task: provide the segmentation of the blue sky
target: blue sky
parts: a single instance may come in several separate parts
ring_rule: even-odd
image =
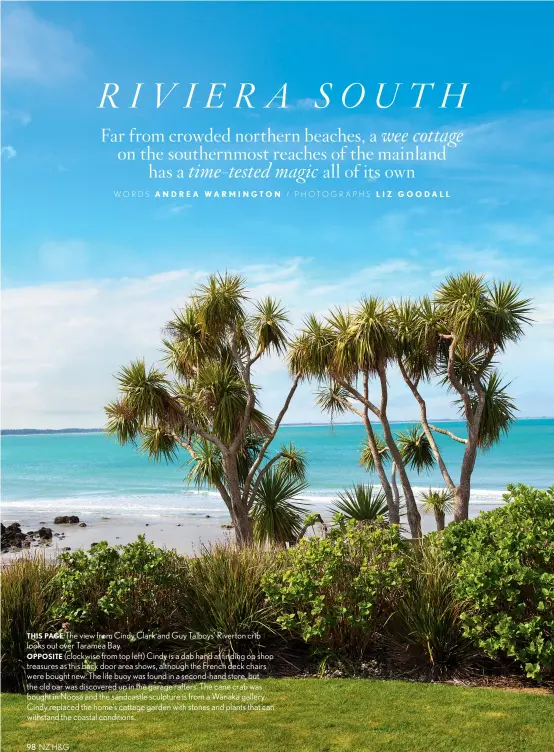
[[[554,7],[549,3],[287,3],[39,2],[3,4],[3,144],[4,426],[100,426],[103,403],[113,395],[113,371],[135,355],[156,359],[159,331],[170,312],[206,273],[227,267],[248,275],[253,293],[281,295],[297,324],[305,313],[354,302],[363,293],[396,296],[429,293],[445,274],[465,269],[517,280],[537,302],[536,323],[523,344],[507,353],[501,368],[511,379],[523,416],[552,414],[553,239],[554,93]],[[115,200],[114,188],[158,188],[145,178],[145,164],[117,163],[113,147],[100,144],[101,127],[124,131],[134,126],[143,131],[200,130],[213,126],[255,131],[265,128],[369,131],[464,130],[464,142],[445,166],[419,167],[415,188],[432,184],[450,191],[453,198],[443,202],[300,200],[239,202]],[[183,110],[179,107],[97,110],[104,81],[118,81],[123,89],[139,81],[227,81],[230,91],[242,81],[254,81],[264,103],[287,80],[291,107],[287,110]],[[371,93],[380,81],[470,81],[463,110],[413,109],[403,104],[378,112],[370,101],[351,113],[336,105],[317,112],[307,106],[323,81],[333,81],[339,90],[352,81],[363,81]],[[275,413],[288,381],[281,364],[271,360],[260,368],[259,379],[266,388],[263,407]],[[392,376],[391,414],[397,419],[417,417],[416,407],[397,379]],[[290,420],[321,420],[307,387],[291,407]],[[453,416],[448,396],[431,387],[429,397],[433,417]]]

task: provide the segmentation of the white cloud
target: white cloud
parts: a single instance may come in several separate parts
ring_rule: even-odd
[[[363,291],[363,286],[368,286],[380,283],[387,282],[387,288],[393,287],[389,294],[394,294],[393,290],[402,291],[406,281],[416,295],[417,280],[413,276],[414,272],[419,271],[421,266],[402,259],[391,259],[375,266],[363,268],[335,283],[318,286],[308,291],[309,297],[333,294],[350,299],[353,294],[357,299]],[[379,292],[376,294],[384,294]]]
[[[433,278],[443,278],[451,272],[450,267],[444,267],[439,269],[433,270],[429,275]]]
[[[316,99],[308,97],[292,101],[293,102],[288,103],[287,108],[294,110],[316,110],[319,108],[315,108],[316,103],[321,107],[325,104],[325,100],[321,99]]]
[[[2,61],[3,73],[7,81],[39,83],[45,85],[55,85],[72,79],[79,75],[83,63],[88,55],[86,48],[75,39],[72,31],[40,17],[29,6],[20,6],[5,10],[3,22],[3,48]]]
[[[1,146],[1,156],[4,157],[9,160],[15,158],[17,154],[16,150],[11,145]]]
[[[113,375],[122,366],[138,356],[155,363],[160,357],[160,334],[172,311],[182,306],[191,291],[206,275],[203,269],[175,269],[145,277],[89,280],[5,289],[3,296],[3,427],[37,427],[100,426],[104,423],[103,405],[115,395],[116,387]],[[281,263],[247,266],[237,270],[249,280],[249,297],[276,296],[289,309],[293,329],[298,327],[306,313],[356,301],[362,292],[387,296],[400,295],[403,284],[422,285],[426,291],[431,280],[406,261],[392,260],[364,270],[358,275],[356,287],[351,277],[339,278],[332,288],[319,284],[307,260],[293,259]],[[549,394],[551,390],[549,375],[554,368],[551,344],[552,317],[551,290],[537,291],[536,322],[519,346],[510,349],[502,363],[502,369],[513,382],[523,415],[538,414],[545,408],[534,399],[534,394]],[[256,378],[262,387],[263,409],[270,415],[277,414],[290,382],[284,365],[277,357],[261,361],[256,370]],[[391,418],[416,420],[419,412],[397,375],[391,373]],[[287,419],[291,421],[321,421],[325,419],[314,405],[312,386],[305,384],[293,402]],[[454,417],[449,394],[430,386],[427,391],[432,417]]]
[[[509,264],[508,259],[495,247],[485,245],[470,243],[460,243],[437,243],[436,246],[445,258],[454,259],[462,263],[469,268],[476,268],[488,274],[494,271],[504,270]]]
[[[158,219],[166,219],[178,216],[187,210],[189,210],[192,208],[192,204],[178,204],[171,206],[162,208],[158,213],[157,216]]]

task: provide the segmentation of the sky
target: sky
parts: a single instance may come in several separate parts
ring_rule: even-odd
[[[97,427],[104,423],[103,405],[116,394],[114,372],[137,356],[153,362],[159,358],[160,331],[173,312],[208,273],[228,269],[246,276],[251,297],[275,294],[289,310],[294,329],[306,314],[354,304],[364,293],[393,298],[431,293],[447,274],[468,270],[518,282],[535,303],[534,323],[521,343],[509,349],[499,364],[524,417],[553,415],[554,231],[554,113],[554,7],[550,2],[312,3],[46,2],[2,4],[2,272],[3,276],[2,419],[3,428]],[[437,187],[451,192],[449,201],[293,200],[220,201],[115,199],[114,190],[184,187],[148,181],[144,164],[116,161],[117,146],[101,144],[101,128],[125,131],[134,126],[141,132],[218,129],[289,131],[306,127],[319,131],[464,131],[464,145],[449,154],[448,165],[419,165],[413,188]],[[97,109],[106,81],[119,81],[124,98],[135,82],[198,82],[205,93],[210,82],[226,81],[232,93],[243,80],[256,83],[260,107],[234,110],[230,101],[222,110],[182,109],[182,100],[163,108]],[[379,82],[470,82],[463,109],[438,109],[437,102],[414,111],[406,98],[388,110],[377,110],[370,100]],[[256,372],[265,412],[276,415],[291,382],[283,364],[275,357],[261,363]],[[348,112],[335,101],[324,111],[312,106],[324,81],[334,81],[338,91],[356,80],[367,84],[368,102]],[[417,419],[418,407],[396,374],[391,373],[390,417],[395,420]],[[324,422],[309,385],[304,385],[289,408],[288,422]],[[455,418],[450,395],[431,385],[426,392],[432,418]],[[286,80],[289,85],[287,110],[261,108]]]

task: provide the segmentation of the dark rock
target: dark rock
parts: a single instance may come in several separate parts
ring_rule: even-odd
[[[85,527],[87,526],[86,523],[82,522],[80,524],[79,522],[79,527]]]
[[[149,523],[146,523],[145,526],[149,526]]]
[[[206,513],[205,518],[211,518],[211,516],[207,514]]]
[[[38,530],[38,534],[42,541],[43,540],[51,540],[52,538],[52,531],[50,528],[42,527]]]
[[[70,551],[71,549],[71,547],[65,547],[61,550],[66,551]]]
[[[36,531],[28,531],[27,534],[27,536],[33,537],[32,536],[36,535]]]
[[[223,529],[232,530],[234,526],[231,524],[222,524],[221,527]]]
[[[79,523],[79,517],[74,515],[66,516],[57,516],[54,520],[54,524],[75,524]]]
[[[4,551],[9,550],[12,548],[20,549],[26,537],[22,531],[19,523],[15,522],[6,527],[2,524],[1,537],[1,550]]]

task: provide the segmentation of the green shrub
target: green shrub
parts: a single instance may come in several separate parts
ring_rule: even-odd
[[[132,631],[169,628],[174,624],[181,581],[182,559],[175,552],[157,548],[139,535],[137,541],[121,547],[110,547],[106,541],[96,544],[88,551],[80,550],[60,556],[62,564],[56,578],[61,594],[61,601],[55,609],[55,615],[76,630],[84,626],[87,630],[118,629]]]
[[[41,633],[49,631],[54,625],[52,607],[59,595],[52,582],[58,570],[58,564],[38,555],[24,557],[14,561],[2,571],[1,625],[2,665],[2,673],[3,689],[21,690],[25,688],[25,664],[26,646],[28,641],[27,633]]]
[[[276,607],[267,602],[262,582],[265,575],[276,568],[275,553],[256,547],[238,547],[231,545],[214,545],[203,550],[199,557],[187,559],[183,596],[179,606],[183,623],[182,629],[213,637],[200,641],[205,647],[236,649],[236,641],[224,635],[261,633],[263,640],[275,632]]]
[[[390,614],[404,573],[403,544],[397,526],[372,525],[350,521],[333,531],[329,537],[304,539],[295,547],[280,554],[279,568],[265,578],[265,587],[269,601],[280,609],[278,621],[285,629],[299,634],[304,641],[334,654],[361,655],[377,634]]]
[[[508,492],[505,496],[506,505],[472,519],[446,528],[443,540],[446,552],[457,568],[457,593],[468,605],[463,614],[464,634],[471,639],[490,657],[504,656],[515,659],[524,669],[528,677],[538,679],[550,673],[554,666],[554,490],[539,491],[522,485],[508,487]]]
[[[464,605],[456,593],[456,569],[452,562],[448,561],[438,538],[432,534],[416,544],[406,559],[407,573],[401,595],[398,599],[394,613],[386,625],[387,644],[393,661],[405,670],[423,673],[433,679],[440,679],[459,671],[475,657],[476,651],[472,643],[463,634],[461,615]]]

